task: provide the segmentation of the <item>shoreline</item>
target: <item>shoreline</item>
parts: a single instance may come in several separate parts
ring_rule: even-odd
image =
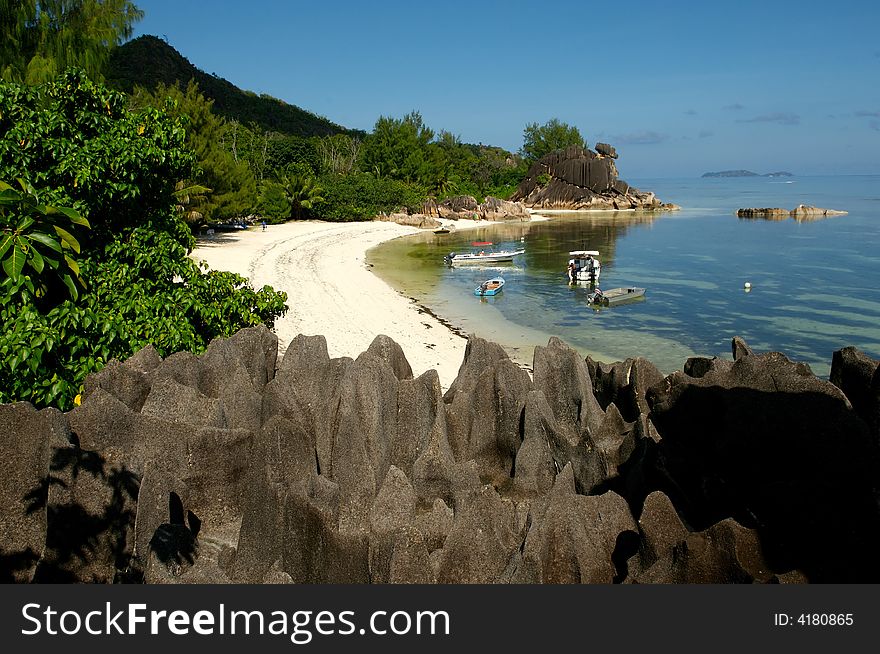
[[[400,345],[416,377],[431,369],[437,370],[443,390],[447,390],[457,375],[464,358],[468,334],[414,299],[400,293],[371,271],[364,258],[369,249],[384,242],[427,230],[381,221],[338,223],[315,221],[297,221],[271,226],[264,232],[256,226],[241,232],[216,234],[213,238],[200,237],[190,256],[197,261],[205,261],[213,269],[238,273],[248,278],[254,289],[269,285],[288,294],[288,313],[276,320],[274,330],[279,340],[279,356],[297,334],[324,335],[330,357],[356,357],[366,350],[377,335],[387,335]],[[485,226],[487,221],[462,221],[442,220],[443,224],[453,224],[458,232]],[[518,348],[505,348],[516,364],[531,373],[531,362],[518,357]],[[532,220],[550,220],[535,213]]]

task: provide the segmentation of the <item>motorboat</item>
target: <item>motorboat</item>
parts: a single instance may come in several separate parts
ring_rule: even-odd
[[[505,280],[499,277],[497,278],[489,279],[474,289],[474,295],[479,296],[492,296],[496,295],[502,291],[505,284]]]
[[[598,258],[599,252],[595,250],[581,250],[569,252],[570,259],[568,265],[567,273],[570,283],[583,282],[588,282],[592,284],[598,284],[601,271],[601,264]]]
[[[603,291],[598,288],[588,296],[588,300],[591,305],[609,307],[644,298],[646,289],[638,287],[623,287]]]
[[[479,263],[491,263],[508,262],[513,260],[515,256],[522,254],[526,251],[524,249],[516,250],[489,252],[483,251],[468,253],[457,253],[453,252],[447,255],[444,259],[448,265]]]
[[[443,235],[448,234],[455,230],[455,225],[444,225],[434,230],[433,229],[433,233],[439,235]]]

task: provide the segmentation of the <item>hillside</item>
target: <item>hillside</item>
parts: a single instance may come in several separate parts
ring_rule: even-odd
[[[312,113],[278,99],[240,89],[225,79],[207,73],[197,68],[170,45],[155,36],[144,35],[121,46],[113,51],[108,64],[106,76],[107,83],[120,90],[130,93],[136,85],[152,91],[161,82],[167,85],[178,83],[184,88],[191,79],[195,79],[204,95],[214,100],[214,111],[218,114],[247,124],[253,122],[268,130],[303,137],[328,135],[354,132]]]

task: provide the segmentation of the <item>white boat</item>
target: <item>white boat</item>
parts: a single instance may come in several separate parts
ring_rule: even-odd
[[[592,305],[608,307],[639,299],[644,297],[646,289],[638,287],[623,287],[603,291],[597,288],[594,292],[589,294],[588,299]]]
[[[474,289],[474,295],[481,296],[492,296],[496,295],[502,291],[506,281],[500,277],[497,278],[489,279]]]
[[[451,253],[444,258],[447,264],[452,265],[458,264],[481,263],[494,263],[512,261],[514,257],[524,253],[526,250],[517,250],[490,252],[481,251],[470,253]]]
[[[570,283],[583,282],[588,282],[592,284],[598,284],[601,271],[601,264],[598,258],[599,252],[595,250],[581,250],[568,252],[570,257],[567,273]]]

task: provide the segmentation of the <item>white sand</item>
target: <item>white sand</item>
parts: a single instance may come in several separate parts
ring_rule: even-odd
[[[386,334],[401,346],[416,376],[430,369],[437,369],[444,390],[454,381],[463,358],[467,340],[452,331],[371,273],[364,263],[366,250],[382,242],[423,230],[387,222],[333,223],[306,221],[269,226],[265,233],[258,226],[243,232],[218,234],[212,239],[202,239],[191,255],[198,260],[204,260],[214,269],[235,272],[248,277],[255,289],[267,284],[288,294],[289,312],[275,322],[281,352],[297,334],[326,336],[330,357],[355,357],[364,352],[377,335]],[[482,225],[469,221],[458,221],[466,227]]]

